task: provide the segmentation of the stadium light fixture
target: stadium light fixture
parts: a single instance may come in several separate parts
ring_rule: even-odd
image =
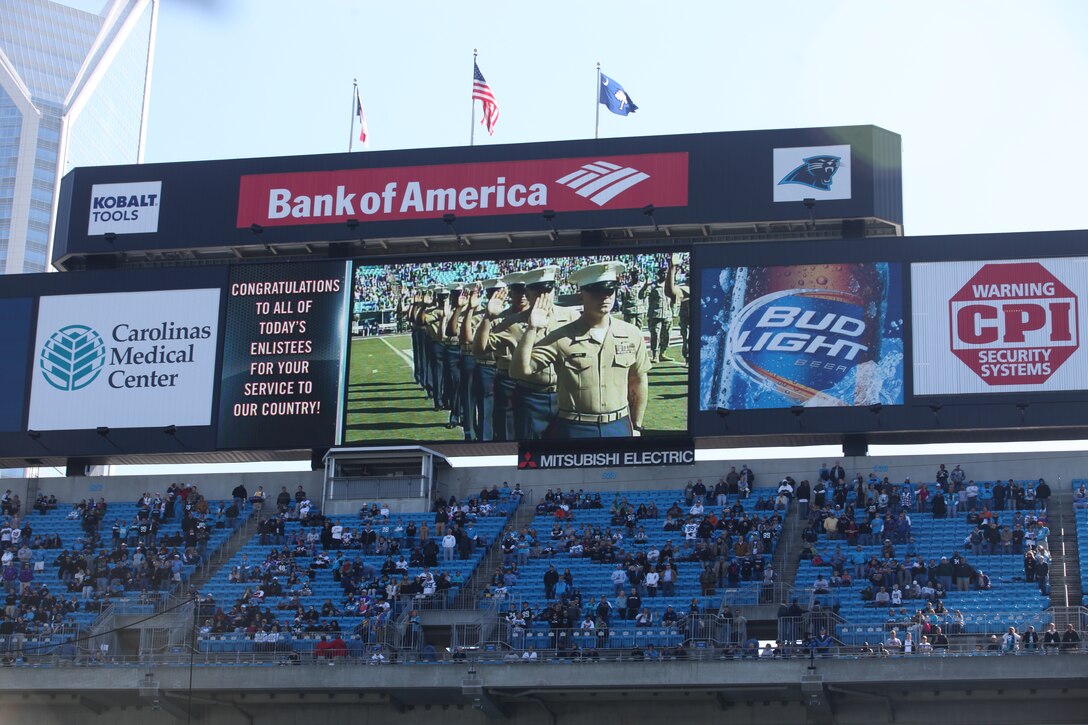
[[[551,229],[550,237],[552,241],[558,241],[559,237],[559,234],[554,221],[556,214],[555,210],[549,209],[542,210],[542,217],[549,225]]]
[[[815,213],[816,199],[809,197],[802,200],[803,207],[808,211],[809,217],[809,228],[814,231],[816,227],[816,220]]]
[[[1020,416],[1020,422],[1023,426],[1025,422],[1025,413],[1029,406],[1029,403],[1025,401],[1020,402],[1016,403],[1016,408],[1018,409]]]
[[[109,435],[110,431],[109,427],[105,426],[100,426],[96,428],[96,433],[102,437],[106,437]]]
[[[107,232],[103,234],[105,241],[111,244],[115,242],[117,238],[117,234],[114,232]]]
[[[350,218],[345,221],[345,225],[351,230],[355,230],[360,224],[359,220],[354,218]]]
[[[457,230],[455,224],[457,220],[456,215],[452,213],[447,213],[443,215],[442,220],[447,226],[450,231],[455,235],[457,243],[461,246],[468,246],[467,242],[465,241]]]
[[[250,224],[250,229],[253,234],[258,235],[264,231],[264,227],[261,225],[256,223]]]
[[[730,413],[730,409],[721,407],[717,407],[716,412],[719,417],[723,427],[727,430],[729,430],[728,417]]]
[[[805,411],[804,406],[799,405],[791,406],[790,411],[796,418],[798,422],[799,428],[803,428],[802,417]]]
[[[936,402],[928,406],[933,414],[935,422],[939,425],[939,412],[943,409],[943,404],[940,402]]]
[[[649,204],[642,208],[642,213],[650,218],[651,222],[653,223],[655,232],[660,232],[659,226],[655,218],[656,208],[653,204]]]
[[[43,434],[41,432],[36,430],[31,429],[27,431],[28,437],[35,440],[39,440]]]
[[[177,433],[177,429],[176,425],[171,424],[164,428],[163,433],[169,436],[175,436]]]

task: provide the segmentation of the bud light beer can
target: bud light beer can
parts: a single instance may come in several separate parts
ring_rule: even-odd
[[[895,289],[899,290],[899,265],[884,263],[847,263],[837,264],[733,268],[718,270],[717,287],[721,290],[723,303],[706,332],[717,340],[705,340],[701,370],[704,408],[750,409],[801,406],[850,406],[902,402],[902,344],[899,320],[888,323],[889,277],[895,275]]]

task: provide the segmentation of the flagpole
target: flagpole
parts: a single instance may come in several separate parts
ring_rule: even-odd
[[[595,120],[595,139],[599,138],[599,121],[600,97],[601,79],[600,62],[597,62],[596,67],[596,82],[595,107],[596,111]]]
[[[475,100],[472,100],[471,105],[470,137],[470,146],[474,145],[475,114]],[[476,60],[477,58],[478,50],[474,48],[473,55],[473,83],[475,83]]]
[[[357,78],[353,78],[353,94],[352,101],[351,124],[351,130],[349,136],[349,146],[348,151],[349,153],[353,150],[354,128],[354,121],[358,111],[358,103]]]

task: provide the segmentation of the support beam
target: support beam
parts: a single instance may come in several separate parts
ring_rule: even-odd
[[[108,710],[108,706],[98,701],[87,696],[80,696],[78,702],[80,706],[89,710],[96,715],[101,715]]]

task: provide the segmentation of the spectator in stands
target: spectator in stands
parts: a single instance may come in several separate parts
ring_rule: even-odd
[[[1029,625],[1026,630],[1021,636],[1021,646],[1023,651],[1033,653],[1037,651],[1039,646],[1039,635],[1033,626]]]
[[[1074,507],[1077,509],[1081,509],[1088,508],[1088,488],[1086,488],[1084,484],[1081,484],[1074,493]]]
[[[1007,654],[1014,654],[1019,651],[1021,642],[1021,637],[1017,632],[1015,626],[1009,626],[1007,632],[1002,636],[1001,649],[1002,653]]]
[[[263,487],[259,485],[257,489],[250,498],[250,502],[253,506],[255,514],[259,514],[263,507],[266,497]]]
[[[1051,489],[1044,479],[1040,478],[1035,487],[1035,497],[1038,503],[1039,510],[1047,513],[1048,509],[1049,498],[1051,497]]]
[[[1043,643],[1045,654],[1058,654],[1062,641],[1062,636],[1057,630],[1056,625],[1052,620],[1048,625],[1043,637]]]

